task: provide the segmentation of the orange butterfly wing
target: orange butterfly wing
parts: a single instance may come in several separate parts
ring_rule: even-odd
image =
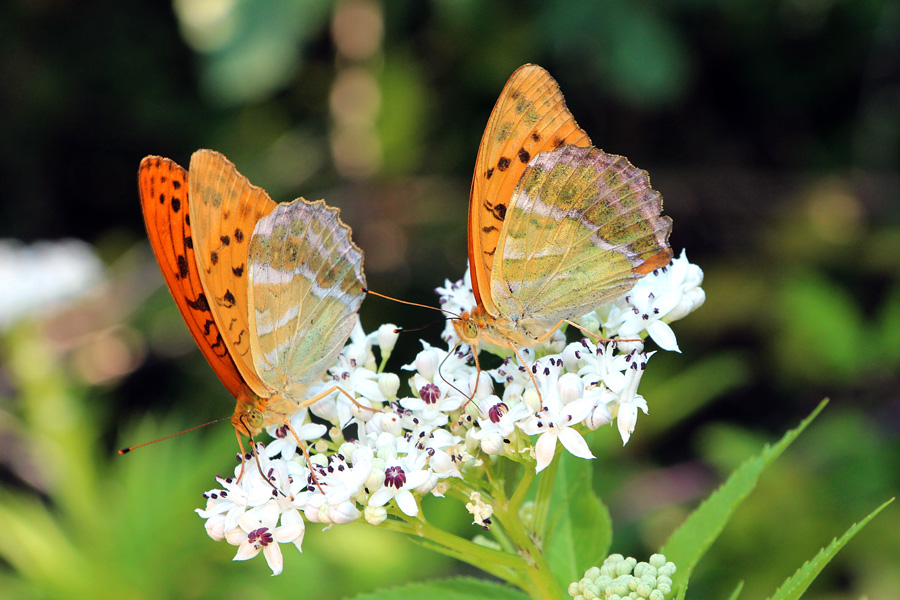
[[[220,153],[210,150],[199,150],[192,155],[189,173],[190,193],[190,213],[196,257],[203,287],[216,321],[220,326],[226,347],[245,383],[261,398],[269,397],[270,391],[257,375],[252,359],[249,326],[248,273],[247,261],[250,239],[258,221],[273,211],[277,205],[262,188],[253,185]]]
[[[537,65],[528,64],[521,67],[510,77],[491,114],[479,148],[470,194],[468,221],[469,258],[473,290],[478,304],[490,315],[497,316],[498,311],[492,299],[490,288],[490,278],[499,238],[510,200],[518,182],[530,159],[539,153],[566,145],[589,147],[592,141],[578,125],[566,106],[558,84],[545,69]]]
[[[140,162],[138,182],[144,220],[153,251],[168,287],[191,333],[204,356],[227,389],[235,397],[246,394],[246,389],[240,374],[230,355],[217,326],[199,276],[188,215],[188,172],[170,159],[157,156],[147,156]]]

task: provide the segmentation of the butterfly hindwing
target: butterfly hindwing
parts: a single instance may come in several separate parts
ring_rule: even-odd
[[[516,188],[499,243],[492,279],[492,292],[501,315],[513,319],[524,314],[538,318],[550,327],[562,319],[580,316],[624,293],[645,273],[647,265],[667,264],[672,254],[667,243],[672,219],[661,216],[662,198],[650,185],[647,173],[634,167],[624,157],[611,155],[591,147],[565,146],[536,156],[531,160]]]
[[[498,244],[513,192],[521,175],[531,158],[542,152],[566,145],[591,146],[590,138],[578,125],[566,106],[558,84],[542,67],[529,64],[518,69],[507,82],[492,112],[480,145],[470,194],[469,213],[469,256],[473,287],[476,298],[489,314],[497,314],[490,290],[490,281]]]
[[[339,220],[339,210],[327,206],[322,200],[310,202],[300,198],[290,203],[280,205],[268,216],[259,221],[252,237],[249,256],[251,339],[256,370],[267,386],[281,393],[299,385],[303,387],[320,378],[333,363],[354,326],[364,295],[365,280],[362,270],[363,255],[350,239],[350,229]]]
[[[266,396],[268,392],[256,373],[250,352],[247,258],[250,239],[256,222],[273,211],[276,205],[262,189],[251,184],[222,154],[209,150],[199,150],[192,155],[189,174],[190,188],[190,215],[197,261],[206,295],[230,354],[247,385],[259,396]]]
[[[192,232],[188,216],[188,172],[170,159],[157,156],[148,156],[141,161],[138,179],[143,214],[152,249],[171,293],[191,333],[203,354],[219,378],[233,396],[238,397],[243,388],[243,381],[219,331],[202,286],[195,256]]]

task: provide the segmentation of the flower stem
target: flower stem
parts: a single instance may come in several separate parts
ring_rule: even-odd
[[[565,597],[558,585],[549,566],[540,549],[535,543],[519,515],[519,510],[534,477],[534,470],[526,469],[511,500],[507,498],[501,484],[494,487],[493,494],[496,501],[494,505],[494,515],[517,549],[517,553],[524,559],[525,567],[522,574],[526,580],[526,586],[518,586],[536,600],[560,599]],[[554,470],[549,473],[551,480],[555,474]],[[549,502],[549,498],[544,498],[543,502]],[[542,477],[542,487],[546,477]]]

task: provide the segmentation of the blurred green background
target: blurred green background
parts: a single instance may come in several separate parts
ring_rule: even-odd
[[[217,148],[278,202],[301,195],[339,206],[365,256],[371,289],[435,305],[432,289],[465,271],[467,194],[478,143],[493,104],[510,73],[527,61],[543,65],[558,79],[573,113],[597,145],[649,171],[675,222],[671,242],[705,270],[706,305],[675,327],[683,354],[656,354],[641,386],[651,408],[624,449],[612,428],[593,434],[598,489],[614,511],[614,550],[644,559],[728,472],[800,420],[826,395],[833,400],[821,418],[774,466],[693,575],[691,598],[722,598],[743,578],[745,598],[763,598],[817,550],[900,488],[900,4],[885,0],[468,1],[464,0],[176,0],[172,3],[105,0],[11,0],[0,5],[0,239],[87,241],[103,260],[104,276],[80,299],[0,320],[0,598],[266,598],[313,590],[317,598],[336,598],[386,585],[462,572],[460,566],[423,552],[404,539],[363,525],[309,529],[302,556],[285,547],[285,574],[273,580],[262,558],[232,565],[235,548],[208,539],[194,510],[213,478],[232,469],[235,437],[225,422],[119,458],[115,449],[231,413],[232,401],[197,351],[160,277],[144,233],[136,186],[137,163],[146,154],[162,154],[186,166],[195,148]],[[849,544],[809,591],[812,599],[900,597],[900,511],[893,505]],[[361,312],[367,330],[388,321],[415,328],[435,318],[371,297]],[[475,535],[462,505],[426,503],[426,512],[464,535]],[[402,337],[391,366],[409,362],[419,346],[418,333]],[[6,280],[0,295],[40,294],[47,285]],[[12,270],[19,254],[0,254],[0,269]],[[439,325],[420,334],[436,344]]]

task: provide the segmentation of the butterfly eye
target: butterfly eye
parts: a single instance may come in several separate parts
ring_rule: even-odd
[[[474,319],[470,318],[465,321],[463,325],[463,332],[465,336],[469,339],[474,339],[478,337],[478,327]]]
[[[263,427],[265,419],[263,413],[259,410],[255,408],[252,408],[247,411],[246,418],[246,424],[252,429],[258,429]]]

